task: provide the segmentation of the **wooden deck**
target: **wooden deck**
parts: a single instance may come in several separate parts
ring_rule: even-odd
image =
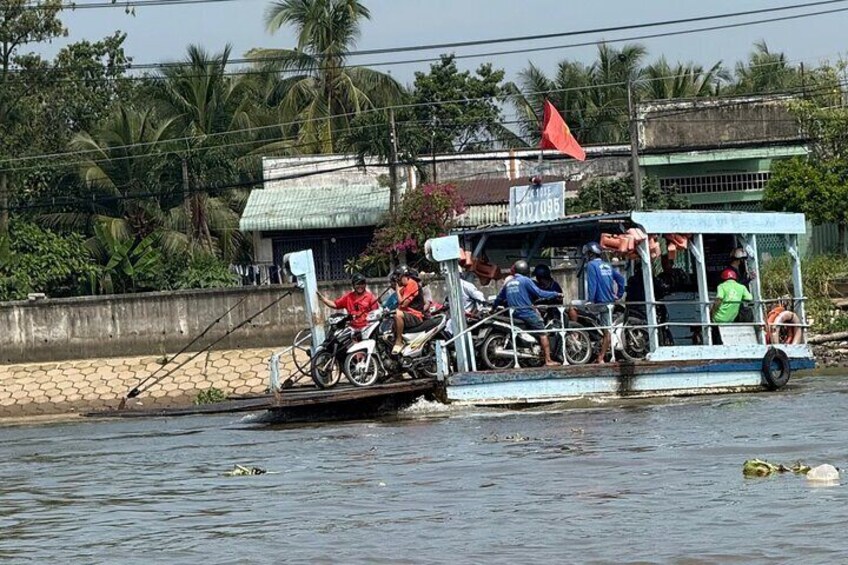
[[[221,403],[171,408],[131,408],[85,413],[85,417],[100,418],[132,418],[184,416],[269,411],[274,420],[283,422],[355,419],[388,413],[409,405],[419,398],[435,390],[435,381],[428,379],[415,379],[360,388],[346,385],[324,390],[308,387],[287,389],[280,393],[230,399]]]

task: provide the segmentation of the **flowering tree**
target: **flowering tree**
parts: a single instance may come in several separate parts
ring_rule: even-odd
[[[384,224],[375,232],[373,240],[363,255],[348,262],[347,267],[348,271],[367,271],[374,274],[387,272],[392,259],[404,254],[410,259],[422,254],[425,242],[429,239],[445,235],[455,224],[457,216],[464,213],[465,207],[454,186],[449,184],[428,184],[408,191],[404,194],[397,212],[387,218]]]

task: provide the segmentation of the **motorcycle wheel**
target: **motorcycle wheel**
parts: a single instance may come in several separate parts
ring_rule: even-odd
[[[621,353],[623,357],[629,361],[635,361],[644,359],[647,355],[650,347],[649,340],[649,335],[647,329],[643,327],[627,327],[622,331],[623,337],[622,349],[616,353]],[[631,318],[627,320],[628,326],[644,326],[647,322],[637,318]]]
[[[590,334],[586,331],[570,331],[565,334],[565,355],[570,365],[583,365],[589,362],[592,357],[595,350]],[[572,330],[579,330],[583,326],[569,321],[568,327]]]
[[[374,353],[369,359],[365,351],[355,351],[347,356],[345,360],[343,369],[345,374],[348,379],[354,386],[363,387],[371,386],[379,380],[380,373],[378,364]]]
[[[311,360],[311,373],[312,379],[318,388],[323,389],[330,388],[338,384],[341,377],[341,367],[333,354],[329,351],[320,347]]]
[[[426,378],[435,379],[438,377],[436,364],[435,347],[429,342],[422,353],[422,357],[416,364],[413,374],[413,378]]]
[[[486,338],[481,347],[481,357],[484,365],[490,370],[504,370],[514,367],[514,361],[512,357],[499,357],[495,355],[496,349],[508,349],[510,345],[510,336],[496,332],[491,334]]]

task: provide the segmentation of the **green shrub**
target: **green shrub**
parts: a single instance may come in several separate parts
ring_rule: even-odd
[[[211,386],[209,389],[201,391],[198,393],[194,401],[194,405],[201,405],[219,403],[227,400],[225,393],[221,390]]]
[[[101,269],[90,256],[83,237],[77,233],[60,234],[32,223],[21,221],[12,221],[10,228],[9,258],[0,265],[0,300],[12,300],[25,299],[28,293],[42,292],[51,297],[63,297],[89,294],[91,281],[99,276]]]
[[[199,289],[233,287],[238,285],[238,278],[224,261],[211,254],[200,253],[193,256],[184,255],[176,257],[170,260],[166,267],[166,280],[163,286],[168,289]]]

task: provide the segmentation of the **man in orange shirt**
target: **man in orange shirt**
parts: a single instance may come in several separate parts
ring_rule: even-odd
[[[327,298],[320,291],[316,293],[320,301],[327,306],[336,309],[345,309],[352,318],[351,323],[351,327],[358,330],[365,328],[367,324],[367,314],[378,307],[378,302],[374,295],[367,289],[365,276],[356,273],[352,278],[353,291],[348,292],[338,299],[334,301]]]
[[[394,326],[395,336],[395,342],[392,352],[395,356],[403,350],[403,330],[412,330],[423,322],[425,304],[419,283],[410,276],[409,270],[405,265],[396,269],[392,277],[395,282],[398,299],[398,308],[395,314]]]

